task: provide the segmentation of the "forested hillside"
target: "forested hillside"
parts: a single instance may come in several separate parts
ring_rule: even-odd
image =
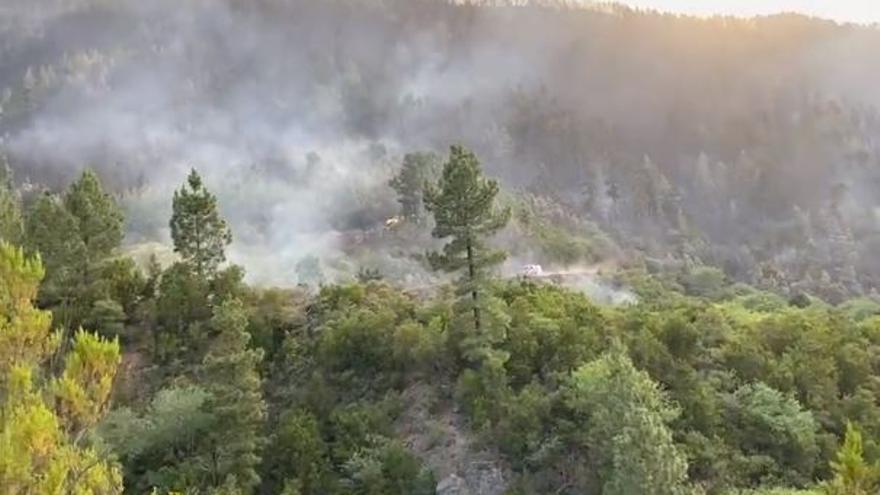
[[[286,495],[473,494],[787,494],[864,495],[880,491],[880,266],[874,258],[880,242],[880,96],[880,29],[788,15],[754,19],[701,19],[559,2],[449,2],[438,0],[5,0],[0,7],[0,494],[282,494]]]
[[[396,1],[312,0],[200,1],[11,0],[3,3],[0,32],[0,134],[4,151],[19,179],[38,189],[63,187],[87,164],[98,169],[117,192],[125,192],[131,233],[139,239],[166,239],[167,195],[193,165],[214,180],[239,235],[234,258],[248,264],[255,279],[284,285],[290,278],[260,263],[269,252],[291,265],[312,252],[336,253],[348,244],[336,234],[378,225],[395,211],[384,185],[404,153],[423,149],[443,153],[450,143],[468,144],[507,187],[533,192],[557,204],[561,213],[596,223],[624,247],[663,260],[716,265],[737,280],[792,294],[821,292],[832,300],[873,291],[880,271],[872,255],[877,249],[878,78],[880,74],[880,33],[874,28],[847,26],[790,15],[748,20],[691,18],[629,11],[624,8],[592,9],[451,5],[439,0]]]

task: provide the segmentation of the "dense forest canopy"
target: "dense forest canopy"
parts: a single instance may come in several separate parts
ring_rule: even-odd
[[[786,494],[865,495],[880,490],[880,204],[880,29],[791,15],[703,19],[564,1],[322,0],[5,0],[0,7],[0,493],[283,495],[466,494]]]

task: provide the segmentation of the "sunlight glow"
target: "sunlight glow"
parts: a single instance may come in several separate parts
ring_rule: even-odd
[[[622,0],[622,3],[638,8],[647,8],[670,12],[681,13],[703,16],[722,15],[748,16],[777,14],[783,12],[794,12],[844,22],[852,22],[864,24],[880,23],[880,1],[876,0]]]

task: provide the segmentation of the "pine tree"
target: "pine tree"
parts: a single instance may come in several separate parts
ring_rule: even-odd
[[[450,239],[441,252],[428,253],[433,268],[451,272],[464,270],[462,293],[470,293],[474,328],[478,334],[481,330],[481,319],[479,293],[479,285],[486,269],[503,261],[507,254],[486,247],[485,239],[504,227],[510,219],[510,209],[499,210],[495,208],[495,199],[499,191],[498,183],[483,176],[478,159],[472,152],[460,146],[453,146],[438,183],[425,189],[425,208],[433,214],[436,225],[432,233],[435,238]]]
[[[174,354],[189,351],[194,343],[190,341],[189,333],[195,324],[208,320],[211,316],[210,283],[195,273],[191,265],[179,262],[174,264],[163,273],[159,282],[155,316],[157,325],[154,329],[154,351],[161,360],[169,357],[169,353]]]
[[[94,171],[86,169],[79,179],[70,186],[64,197],[64,205],[67,210],[76,220],[79,235],[86,249],[87,260],[84,266],[87,273],[92,272],[95,265],[105,260],[120,246],[124,234],[123,229],[124,217],[121,209],[109,193],[105,192],[99,178]]]
[[[848,422],[844,441],[836,454],[836,460],[830,463],[831,468],[835,475],[833,479],[822,485],[823,492],[829,495],[866,495],[875,494],[880,484],[880,472],[876,466],[869,465],[864,458],[862,436],[860,431],[853,424]]]
[[[260,451],[265,441],[261,433],[266,414],[266,407],[261,394],[261,379],[257,369],[263,358],[262,351],[248,348],[250,337],[246,330],[248,321],[242,303],[237,300],[229,300],[216,309],[210,325],[218,334],[203,362],[202,374],[204,387],[211,395],[208,408],[216,418],[216,423],[205,439],[206,448],[202,455],[203,465],[207,466],[206,479],[209,485],[215,487],[234,485],[245,493],[253,489],[260,481],[256,469],[260,462]]]
[[[51,316],[48,312],[39,310],[33,306],[32,301],[36,298],[38,285],[46,273],[39,258],[27,258],[22,250],[0,241],[0,384],[4,384],[7,376],[14,367],[44,361],[49,358],[57,346],[57,337],[50,332]]]
[[[59,343],[58,336],[50,331],[50,313],[33,308],[33,300],[44,271],[39,257],[27,258],[21,250],[0,241],[0,360],[0,485],[5,493],[33,493],[122,494],[122,480],[119,466],[101,456],[86,440],[85,434],[106,412],[113,380],[120,361],[119,345],[82,331],[77,334],[60,377],[50,381],[39,374]]]
[[[225,220],[221,217],[215,196],[206,189],[200,175],[193,169],[182,188],[175,192],[172,205],[173,213],[170,222],[171,235],[174,245],[174,251],[182,257],[185,263],[190,264],[198,275],[203,278],[211,276],[225,260],[225,249],[232,241],[232,234]]]
[[[423,194],[426,183],[435,179],[436,171],[438,167],[438,157],[432,153],[409,153],[404,156],[402,167],[398,174],[389,181],[389,185],[397,192],[402,215],[410,221],[418,222],[422,219]]]
[[[105,192],[100,180],[93,170],[86,169],[77,181],[70,185],[63,198],[63,205],[65,209],[74,220],[77,234],[84,248],[84,257],[75,260],[74,275],[74,306],[76,310],[73,318],[69,323],[74,328],[86,324],[105,335],[118,333],[125,316],[118,301],[113,301],[107,290],[106,270],[109,260],[120,246],[124,235],[124,216],[121,209],[110,194]]]
[[[84,295],[87,288],[80,285],[79,280],[82,271],[79,267],[86,256],[86,248],[79,235],[77,221],[65,208],[57,196],[46,193],[40,196],[28,211],[25,224],[25,234],[29,250],[40,254],[45,266],[46,275],[40,288],[39,299],[41,307],[52,308],[58,326],[69,329],[85,318],[85,311],[78,302]]]
[[[94,172],[86,170],[78,180],[72,184],[62,198],[44,193],[29,210],[25,224],[25,235],[29,249],[41,254],[46,264],[46,278],[41,288],[40,299],[41,305],[52,309],[59,325],[66,329],[74,329],[88,321],[97,301],[109,298],[103,278],[106,263],[120,245],[123,237],[123,213],[110,194],[104,191],[100,181]]]
[[[326,493],[332,492],[332,466],[327,454],[328,448],[321,434],[319,421],[314,415],[306,411],[295,409],[282,414],[274,431],[272,447],[268,450],[268,457],[266,462],[268,478],[264,484],[274,488],[273,493],[281,492],[283,486],[294,487],[303,495]]]
[[[5,241],[11,243],[17,243],[21,242],[23,233],[23,223],[21,207],[21,198],[14,188],[12,172],[2,155],[0,155],[0,241]]]

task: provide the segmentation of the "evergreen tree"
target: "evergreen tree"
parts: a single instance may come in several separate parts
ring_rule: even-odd
[[[85,318],[85,310],[79,302],[89,288],[78,283],[82,272],[79,268],[86,255],[86,248],[78,232],[77,219],[66,210],[57,196],[46,193],[40,196],[28,211],[25,226],[27,245],[32,252],[39,253],[44,263],[46,275],[40,288],[39,299],[41,307],[52,308],[56,320],[55,323],[63,328],[70,328]]]
[[[687,480],[687,461],[674,444],[669,424],[679,412],[670,406],[658,386],[646,373],[635,368],[621,344],[614,344],[611,350],[595,361],[580,368],[573,373],[565,394],[565,402],[587,429],[586,435],[580,435],[582,448],[587,448],[604,495],[647,494],[669,495],[689,493],[690,489]]]
[[[75,221],[77,233],[84,248],[84,256],[76,260],[74,276],[74,305],[76,312],[70,324],[75,328],[84,324],[104,335],[116,335],[120,333],[125,316],[120,299],[113,300],[111,293],[112,272],[110,259],[121,244],[124,234],[124,216],[121,209],[110,194],[104,191],[100,180],[93,170],[87,169],[82,173],[81,177],[68,188],[63,199],[63,206]]]
[[[21,200],[14,187],[13,181],[12,172],[2,155],[0,155],[0,241],[5,241],[11,243],[17,243],[21,242],[23,233],[23,221],[21,207]]]
[[[52,309],[59,325],[69,330],[89,322],[106,319],[108,307],[119,308],[119,302],[110,301],[109,285],[105,279],[107,262],[121,243],[123,236],[123,213],[111,195],[105,192],[96,174],[87,169],[78,180],[72,184],[61,199],[46,193],[40,197],[28,213],[25,229],[29,247],[42,255],[46,263],[47,275],[41,290],[40,304]]]
[[[766,478],[774,477],[792,485],[802,485],[810,482],[810,476],[814,469],[819,448],[817,444],[817,423],[811,412],[804,407],[795,399],[761,382],[742,385],[730,397],[727,421],[735,433],[729,438],[744,453],[760,460]],[[814,356],[811,361],[810,369],[821,370],[822,362]],[[796,372],[807,379],[807,369],[801,369]],[[814,383],[821,383],[814,375],[810,380]]]
[[[397,192],[402,215],[410,221],[418,222],[422,219],[423,197],[425,184],[435,179],[439,159],[434,153],[409,153],[404,156],[402,167],[398,174],[389,181],[389,185]]]
[[[836,454],[836,460],[830,463],[831,468],[835,475],[832,480],[822,485],[823,492],[829,495],[868,495],[877,493],[878,486],[880,481],[880,474],[877,467],[869,465],[864,458],[862,436],[860,431],[853,424],[848,422],[844,441]]]
[[[32,301],[36,298],[38,286],[45,273],[42,263],[38,257],[30,258],[25,257],[23,251],[0,240],[0,385],[4,384],[13,367],[46,361],[57,347],[57,337],[49,330],[51,326],[51,317],[49,313],[35,308]],[[1,385],[0,390],[6,390]]]
[[[506,254],[500,251],[489,249],[484,240],[505,226],[510,218],[510,209],[499,210],[495,208],[495,199],[499,191],[498,183],[483,176],[478,159],[472,152],[460,146],[453,146],[438,183],[425,189],[425,208],[433,214],[436,225],[432,233],[435,238],[450,239],[441,252],[428,253],[433,268],[451,272],[464,270],[462,293],[470,293],[474,328],[478,334],[481,330],[481,319],[479,293],[479,285],[486,269],[503,261]]]
[[[87,275],[93,272],[94,266],[100,263],[113,254],[114,250],[120,246],[123,238],[124,217],[121,209],[109,193],[105,192],[100,180],[93,170],[86,169],[79,179],[70,186],[64,197],[64,205],[66,209],[76,220],[78,233],[86,250],[86,259],[83,265]]]
[[[263,359],[262,351],[248,348],[250,337],[246,330],[248,320],[242,303],[237,300],[230,300],[217,308],[210,325],[217,334],[203,362],[202,373],[204,387],[212,395],[207,407],[216,418],[213,427],[204,440],[206,448],[202,455],[202,462],[206,469],[206,483],[212,487],[235,486],[244,493],[250,492],[260,481],[256,469],[260,462],[260,451],[264,443],[262,429],[266,414],[266,407],[261,394],[261,379],[257,369]]]
[[[180,255],[186,264],[190,264],[200,277],[210,277],[225,260],[225,248],[232,242],[232,234],[225,220],[221,217],[215,196],[206,189],[200,176],[196,171],[192,170],[182,188],[174,193],[172,205],[173,212],[170,222],[171,235],[174,245],[174,251]]]
[[[195,274],[193,267],[185,263],[175,263],[162,274],[158,287],[155,316],[157,325],[154,329],[154,353],[161,359],[165,359],[170,354],[184,353],[190,349],[189,332],[194,324],[205,321],[211,317],[211,307],[209,299],[210,291],[209,282]]]
[[[333,492],[332,467],[327,455],[328,448],[321,435],[319,420],[309,413],[301,410],[289,410],[281,416],[275,429],[272,445],[268,452],[266,463],[267,478],[263,487],[269,487],[273,493],[282,492],[282,486],[295,487],[301,495],[315,495]]]
[[[39,258],[26,258],[22,250],[0,242],[0,378],[0,486],[6,494],[122,494],[121,468],[104,458],[88,443],[85,435],[106,412],[113,382],[120,359],[119,345],[82,331],[77,334],[60,377],[50,380],[41,376],[40,371],[57,347],[59,340],[50,330],[51,320],[48,313],[34,308],[33,300],[44,271]]]

